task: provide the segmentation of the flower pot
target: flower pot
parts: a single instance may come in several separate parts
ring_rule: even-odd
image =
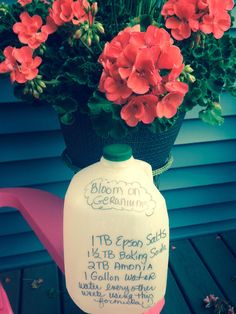
[[[132,147],[134,159],[135,158],[143,160],[151,164],[153,170],[159,169],[167,163],[170,152],[177,136],[183,121],[185,113],[181,112],[173,125],[166,131],[156,134],[151,132],[145,125],[141,125],[138,131],[130,133],[126,137],[118,139],[114,139],[110,137],[106,138],[102,138],[97,135],[93,129],[91,120],[87,115],[76,112],[75,122],[71,125],[67,125],[61,124],[62,132],[66,146],[66,148],[63,154],[66,160],[74,170],[83,168],[98,161],[102,155],[102,150],[105,145],[115,143],[126,143]]]

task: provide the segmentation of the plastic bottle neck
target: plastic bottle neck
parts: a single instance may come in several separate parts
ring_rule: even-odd
[[[100,159],[100,163],[106,167],[113,168],[126,168],[132,166],[134,163],[134,159],[135,158],[131,157],[127,160],[123,161],[112,161],[108,160],[103,157]]]

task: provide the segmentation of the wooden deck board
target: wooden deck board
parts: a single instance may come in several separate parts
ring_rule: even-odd
[[[233,279],[236,274],[236,260],[232,253],[227,247],[222,240],[220,236],[210,235],[209,236],[199,237],[192,240],[193,243],[197,251],[198,251],[208,270],[211,273],[215,280],[224,292],[228,300],[231,300],[231,302],[236,301],[236,284]]]
[[[66,289],[65,282],[65,278],[64,274],[61,274],[62,291],[63,309],[63,314],[80,314],[85,313],[82,310],[78,308],[69,296]]]
[[[185,239],[176,241],[171,244],[170,257],[170,263],[166,296],[166,304],[161,314],[206,314],[207,312],[203,305],[202,301],[205,296],[211,294],[221,297],[226,297],[236,304],[236,284],[231,277],[236,275],[236,231],[222,233],[220,237],[216,235],[197,237],[189,240]],[[65,286],[65,281],[64,276],[58,269],[54,263],[50,263],[21,270],[16,270],[0,273],[0,278],[8,295],[15,314],[85,314],[82,310],[78,309],[68,295]],[[37,288],[37,280],[43,279],[43,281]],[[36,288],[33,288],[32,284],[35,280]]]
[[[222,237],[225,242],[225,243],[230,249],[235,256],[236,256],[236,231],[232,231],[230,232],[225,232],[223,235],[222,233]]]
[[[22,289],[21,312],[19,313],[26,314],[56,314],[61,313],[59,291],[57,267],[53,262],[49,264],[30,268],[23,269],[22,280]]]
[[[21,277],[21,271],[19,270],[16,270],[12,271],[0,273],[0,281],[1,281],[6,292],[9,297],[10,303],[15,314],[19,312],[20,292],[21,282],[20,283]]]
[[[174,275],[193,313],[200,314],[206,314],[205,309],[203,306],[202,301],[205,296],[211,294],[211,293],[221,297],[223,296],[222,292],[217,285],[202,262],[200,258],[188,240],[181,240],[173,242],[172,247],[174,246],[175,249],[170,250],[170,265]]]
[[[178,309],[178,313],[185,314],[191,314],[191,312],[176,282],[173,276],[171,271],[169,269],[168,276],[167,289],[165,298],[166,302],[165,306],[161,314],[166,314],[177,313],[177,309]]]

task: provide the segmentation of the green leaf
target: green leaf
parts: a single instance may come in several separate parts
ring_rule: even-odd
[[[95,92],[88,102],[88,106],[92,115],[98,115],[102,113],[103,112],[112,112],[113,110],[113,103],[109,101],[102,96],[97,92]]]
[[[232,96],[236,97],[236,87],[231,87],[229,90],[229,91],[232,95]]]
[[[194,57],[196,58],[200,58],[204,56],[204,52],[205,53],[203,48],[199,46],[197,48],[193,49],[193,51],[192,52]]]
[[[60,117],[60,119],[61,123],[66,125],[70,125],[73,124],[74,120],[74,117],[72,113],[67,113],[63,115]]]
[[[55,111],[59,111],[62,113],[60,114],[68,113],[72,113],[78,110],[78,104],[75,99],[74,99],[71,97],[59,96],[54,98],[54,107],[57,107],[53,109],[57,110]]]
[[[125,128],[124,123],[121,121],[115,121],[115,122],[112,129],[110,130],[109,134],[112,138],[117,139],[119,139],[126,136],[127,134],[127,128]]]
[[[199,112],[199,116],[201,120],[211,125],[215,126],[219,126],[223,124],[224,123],[224,119],[222,116],[222,112],[221,107],[219,103],[212,103],[211,105],[206,108],[206,109]]]
[[[196,101],[202,97],[202,92],[200,88],[193,88],[191,93],[191,97],[193,101]]]
[[[224,85],[224,82],[222,78],[209,78],[207,81],[207,85],[208,89],[212,91],[214,93],[219,93],[217,94],[221,93],[222,89]]]
[[[57,105],[54,105],[52,106],[53,108],[57,113],[57,114],[62,115],[64,115],[66,112],[64,108]]]

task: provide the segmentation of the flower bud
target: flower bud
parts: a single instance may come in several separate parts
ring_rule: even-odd
[[[98,7],[97,2],[96,2],[92,4],[91,9],[92,16],[95,16],[96,15],[98,11]]]
[[[91,46],[92,42],[92,40],[90,34],[86,33],[88,34],[83,35],[81,38],[81,39],[87,46]]]
[[[46,88],[46,84],[42,81],[38,81],[38,85],[43,88]]]
[[[86,44],[89,46],[91,46],[92,42],[91,35],[88,33],[86,37]]]
[[[39,95],[40,96],[38,92],[34,90],[33,92],[33,96],[38,99],[39,99]]]
[[[94,25],[97,31],[103,34],[105,33],[104,27],[103,26],[100,22],[96,22]]]
[[[29,90],[28,87],[25,87],[23,91],[24,96],[25,95],[29,94]]]
[[[3,13],[5,16],[9,11],[9,6],[7,4],[3,3],[1,3],[0,6],[0,12],[4,12]]]
[[[191,67],[190,65],[185,65],[184,70],[185,73],[193,73],[194,71]]]
[[[194,83],[196,80],[195,76],[191,74],[187,73],[187,75],[186,75],[188,80],[192,83]]]
[[[81,37],[83,34],[84,33],[82,29],[78,29],[75,33],[73,37],[76,39],[82,38]]]
[[[83,30],[85,32],[89,30],[90,26],[88,22],[89,21],[85,21],[82,25],[81,27]]]
[[[93,34],[93,40],[97,43],[101,42],[100,41],[100,38],[97,34]]]
[[[36,89],[39,94],[42,94],[43,92],[43,90],[41,86],[37,85],[36,84]]]

